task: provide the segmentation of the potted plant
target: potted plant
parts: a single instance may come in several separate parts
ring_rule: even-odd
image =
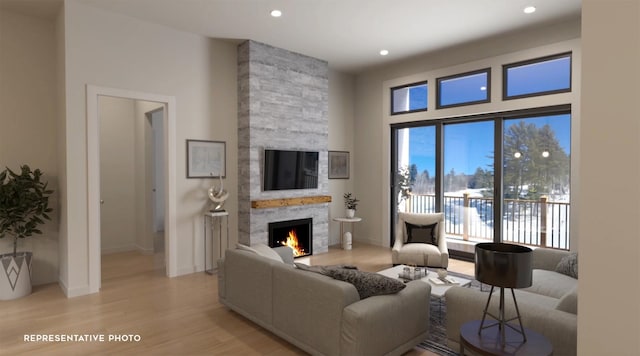
[[[13,252],[0,255],[0,259],[4,274],[0,272],[0,300],[7,300],[21,297],[31,293],[31,272],[32,252],[17,252],[18,240],[36,234],[42,234],[38,226],[44,223],[44,219],[50,220],[49,214],[52,210],[49,206],[49,196],[54,192],[47,189],[47,182],[41,182],[42,172],[38,169],[32,171],[28,165],[23,165],[19,174],[7,168],[0,173],[0,239],[9,236],[13,238]]]
[[[345,200],[345,202],[346,214],[347,218],[352,218],[355,216],[355,212],[357,209],[357,207],[359,200],[355,198],[352,194],[353,193],[345,193],[343,196]]]

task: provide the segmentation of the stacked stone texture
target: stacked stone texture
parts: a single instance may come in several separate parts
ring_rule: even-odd
[[[268,243],[268,223],[272,222],[312,217],[313,221],[313,253],[328,251],[329,212],[328,203],[263,209],[251,209],[251,201],[258,200],[323,195],[328,195],[328,66],[327,62],[253,41],[247,41],[238,46],[238,155],[239,185],[238,189],[239,209],[239,242],[247,244],[258,243]],[[274,191],[263,191],[262,177],[264,149],[319,151],[319,167],[318,188]]]

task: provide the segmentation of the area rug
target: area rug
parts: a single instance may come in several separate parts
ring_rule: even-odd
[[[446,325],[446,302],[444,298],[440,299],[441,298],[432,297],[430,303],[430,331],[427,339],[417,346],[421,348],[432,352],[438,355],[449,356],[456,356],[459,354],[447,346]],[[453,272],[448,272],[448,274],[455,277],[456,276],[472,280],[471,284],[469,288],[474,288],[482,291],[481,284],[471,276]],[[488,291],[485,285],[484,291]]]

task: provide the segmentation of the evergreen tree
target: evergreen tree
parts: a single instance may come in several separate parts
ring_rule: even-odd
[[[503,178],[505,190],[505,197],[515,199],[523,198],[528,199],[537,199],[541,196],[553,193],[554,187],[566,187],[569,183],[569,157],[560,145],[553,131],[548,124],[540,128],[533,124],[528,124],[524,121],[520,121],[510,126],[505,133],[504,140],[504,161]]]
[[[418,175],[417,165],[416,164],[412,164],[409,169],[409,179],[412,184],[415,183],[416,179]]]

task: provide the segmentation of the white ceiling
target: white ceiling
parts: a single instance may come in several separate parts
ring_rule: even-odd
[[[356,72],[368,67],[507,32],[534,26],[545,26],[555,22],[579,18],[581,10],[581,0],[77,0],[83,3],[182,30],[210,37],[230,39],[250,39],[328,61],[331,68],[346,71]],[[528,15],[523,13],[523,8],[530,5],[536,6],[537,12]],[[284,15],[279,18],[272,18],[269,14],[272,9],[280,9]],[[378,54],[381,49],[388,49],[390,54],[384,58]]]

